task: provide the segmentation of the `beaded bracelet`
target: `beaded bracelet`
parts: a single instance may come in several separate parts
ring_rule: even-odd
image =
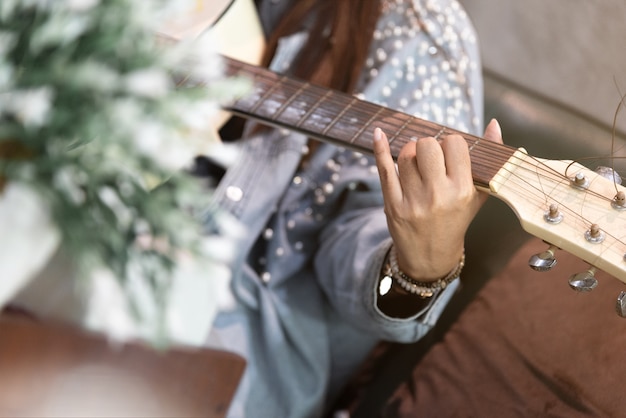
[[[396,282],[406,291],[424,298],[431,297],[436,293],[446,288],[446,286],[459,277],[465,263],[465,254],[464,251],[457,266],[445,276],[433,281],[426,282],[417,280],[407,275],[399,269],[395,247],[392,246],[387,255],[387,261],[383,270],[383,275],[389,276]]]

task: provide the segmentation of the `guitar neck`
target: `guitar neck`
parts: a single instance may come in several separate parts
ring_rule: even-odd
[[[475,184],[487,188],[490,181],[515,152],[513,148],[487,141],[479,137],[466,133],[398,111],[361,100],[354,96],[308,83],[223,56],[226,67],[226,73],[230,76],[242,76],[252,80],[253,88],[249,94],[226,106],[228,110],[243,117],[257,120],[264,124],[291,129],[316,139],[368,153],[372,152],[374,127],[380,127],[387,134],[392,154],[396,159],[404,143],[428,136],[438,138],[444,135],[459,134],[465,139],[469,148],[472,164],[472,171]]]

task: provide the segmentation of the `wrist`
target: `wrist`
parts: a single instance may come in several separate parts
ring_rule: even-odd
[[[459,262],[464,256],[464,247],[463,242],[448,246],[436,248],[437,246],[414,248],[409,244],[404,243],[392,244],[387,257],[391,261],[395,260],[396,268],[415,281],[424,282],[434,282],[446,276],[456,268],[458,267]]]

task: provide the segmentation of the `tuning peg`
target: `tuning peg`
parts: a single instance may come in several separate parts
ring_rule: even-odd
[[[586,190],[589,186],[590,182],[583,172],[579,172],[572,178],[571,183],[571,185],[575,188],[582,190]]]
[[[618,191],[613,199],[611,203],[612,207],[616,209],[621,211],[626,210],[626,196],[624,192],[622,191]]]
[[[625,291],[621,291],[617,299],[615,307],[617,314],[621,317],[622,317],[626,318],[626,293]]]
[[[598,281],[595,277],[595,273],[596,269],[594,267],[590,267],[587,271],[580,273],[575,274],[570,277],[569,282],[570,287],[575,290],[581,292],[588,292],[594,289],[598,285]]]
[[[557,264],[557,260],[554,256],[556,250],[559,248],[555,246],[550,246],[546,251],[536,254],[530,257],[528,264],[533,270],[541,272],[545,272],[550,270]]]
[[[545,212],[544,216],[544,220],[549,223],[554,224],[559,224],[564,218],[563,214],[562,213],[559,209],[558,205],[554,204],[551,204],[548,210],[548,211]]]

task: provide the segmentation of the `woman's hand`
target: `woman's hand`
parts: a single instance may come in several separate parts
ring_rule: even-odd
[[[462,256],[466,231],[487,196],[476,189],[473,183],[468,147],[465,140],[459,135],[449,135],[438,141],[430,136],[405,145],[398,156],[397,169],[391,156],[387,136],[377,127],[374,134],[374,151],[382,187],[388,226],[396,248],[399,268],[410,277],[422,281],[435,280],[444,276],[454,269]],[[485,138],[498,143],[502,143],[500,126],[494,118],[485,129]]]

